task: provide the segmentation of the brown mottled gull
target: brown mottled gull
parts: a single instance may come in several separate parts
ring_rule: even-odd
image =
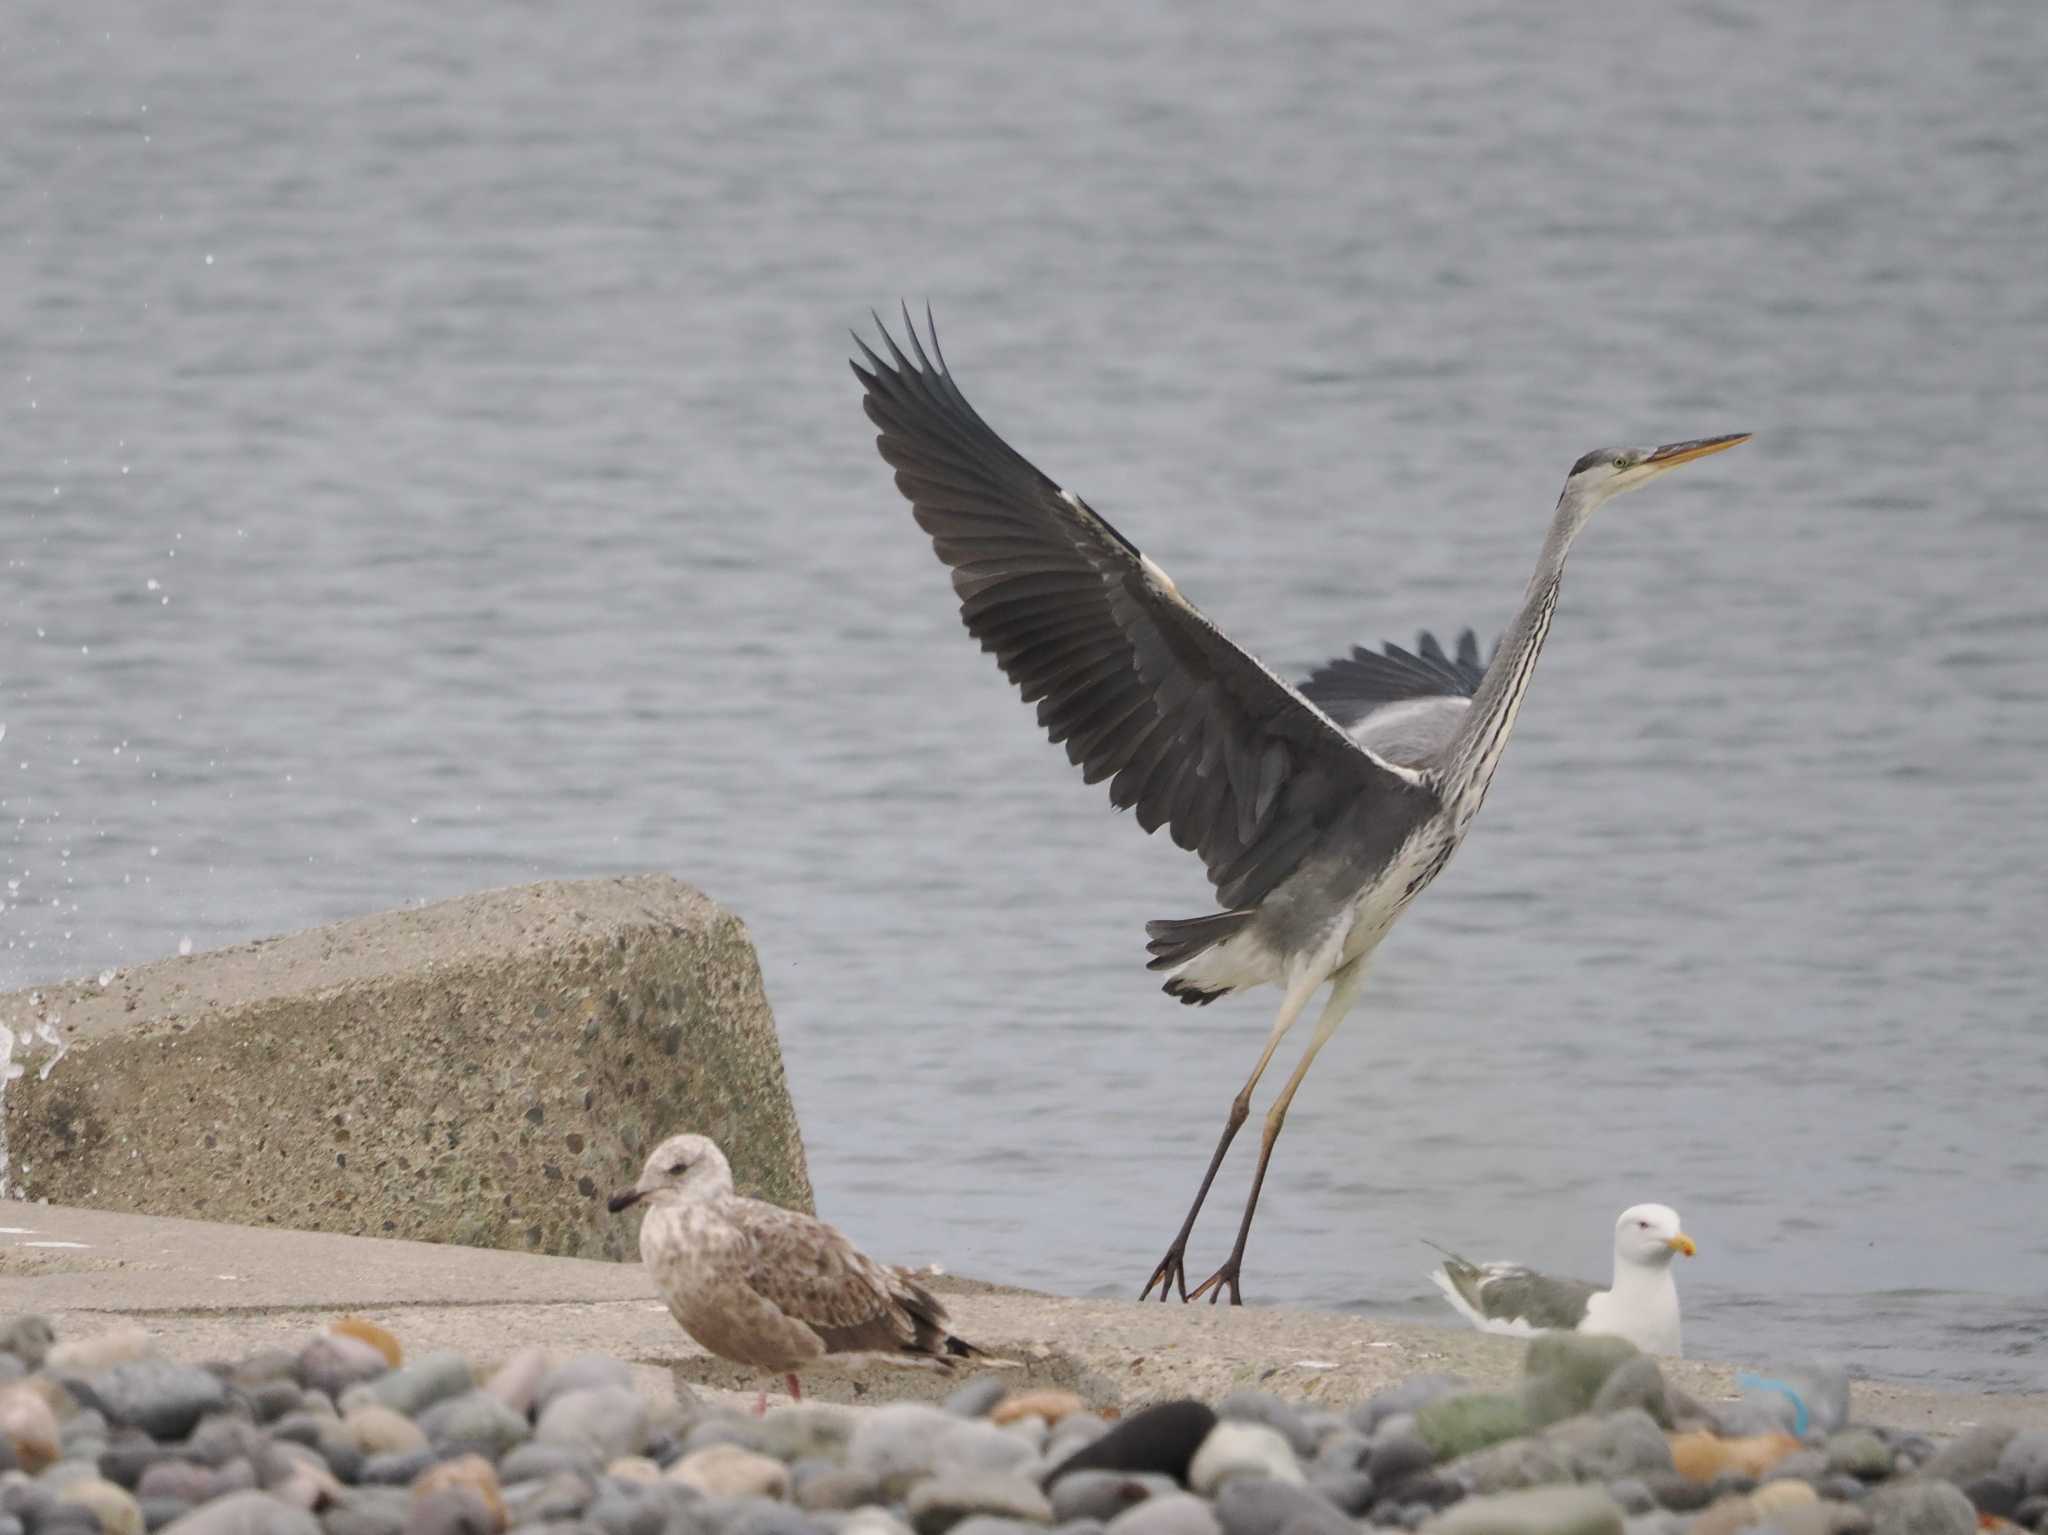
[[[729,1162],[715,1143],[700,1134],[678,1134],[662,1142],[649,1157],[635,1186],[611,1196],[609,1207],[615,1214],[640,1203],[647,1206],[640,1234],[641,1256],[678,1325],[705,1350],[736,1363],[784,1375],[792,1399],[801,1399],[797,1370],[826,1353],[881,1352],[926,1356],[943,1364],[980,1352],[951,1333],[944,1305],[906,1273],[865,1256],[836,1228],[811,1216],[736,1195]]]

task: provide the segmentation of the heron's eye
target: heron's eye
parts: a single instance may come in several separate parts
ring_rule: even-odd
[[[1639,1227],[1646,1230],[1649,1229],[1650,1223],[1646,1220],[1639,1220],[1637,1223]]]

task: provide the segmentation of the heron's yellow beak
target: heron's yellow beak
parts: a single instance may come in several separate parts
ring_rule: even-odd
[[[1741,433],[1696,440],[1683,441],[1664,445],[1658,448],[1638,467],[1665,470],[1686,462],[1716,453],[1749,440],[1751,433]]]
[[[1690,1237],[1681,1232],[1668,1240],[1667,1244],[1671,1249],[1688,1257],[1696,1256],[1696,1245]]]

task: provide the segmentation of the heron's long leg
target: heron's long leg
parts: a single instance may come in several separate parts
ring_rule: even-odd
[[[1333,978],[1333,988],[1320,1015],[1306,1051],[1266,1116],[1259,1159],[1232,1253],[1221,1268],[1190,1293],[1189,1299],[1198,1299],[1206,1292],[1213,1305],[1227,1285],[1233,1305],[1242,1305],[1238,1276],[1270,1157],[1292,1099],[1316,1057],[1355,1002],[1367,968],[1366,958],[1362,957],[1341,968]]]
[[[1248,1116],[1250,1098],[1278,1046],[1324,977],[1311,971],[1298,978],[1287,990],[1264,1048],[1250,1076],[1232,1102],[1225,1125],[1197,1193],[1175,1239],[1141,1292],[1141,1300],[1148,1298],[1155,1285],[1159,1287],[1161,1302],[1168,1300],[1169,1292],[1177,1286],[1182,1300],[1188,1300],[1184,1270],[1184,1251],[1196,1220],[1234,1136]]]

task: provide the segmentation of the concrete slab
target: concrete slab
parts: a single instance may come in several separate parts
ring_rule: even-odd
[[[648,1150],[681,1127],[709,1133],[727,1149],[742,1189],[799,1209],[811,1203],[803,1150],[757,962],[743,923],[698,892],[666,876],[637,876],[500,889],[0,997],[0,1020],[29,1068],[0,1098],[0,1160],[7,1194],[131,1212],[618,1259],[634,1244],[593,1198],[635,1178]]]
[[[563,1352],[599,1351],[635,1364],[644,1388],[659,1393],[674,1379],[717,1394],[751,1392],[764,1383],[701,1352],[673,1326],[636,1265],[0,1202],[0,1315],[40,1310],[67,1336],[86,1336],[117,1324],[144,1325],[177,1358],[237,1357],[265,1345],[293,1343],[345,1311],[389,1326],[413,1351],[454,1347],[484,1365],[532,1343]],[[1380,1322],[1313,1311],[1066,1299],[939,1276],[959,1333],[998,1355],[1021,1383],[1057,1382],[1121,1411],[1183,1394],[1212,1399],[1240,1385],[1341,1406],[1424,1370],[1454,1371],[1487,1385],[1517,1377],[1524,1345],[1466,1330]],[[2048,1397],[1933,1392],[1893,1383],[1858,1382],[1855,1409],[1865,1419],[1946,1435],[1982,1420],[2048,1428]],[[862,1358],[806,1374],[807,1391],[824,1399],[877,1401],[943,1395],[956,1381],[933,1368]],[[1730,1365],[1686,1360],[1667,1366],[1675,1381],[1705,1400],[1732,1395]]]

